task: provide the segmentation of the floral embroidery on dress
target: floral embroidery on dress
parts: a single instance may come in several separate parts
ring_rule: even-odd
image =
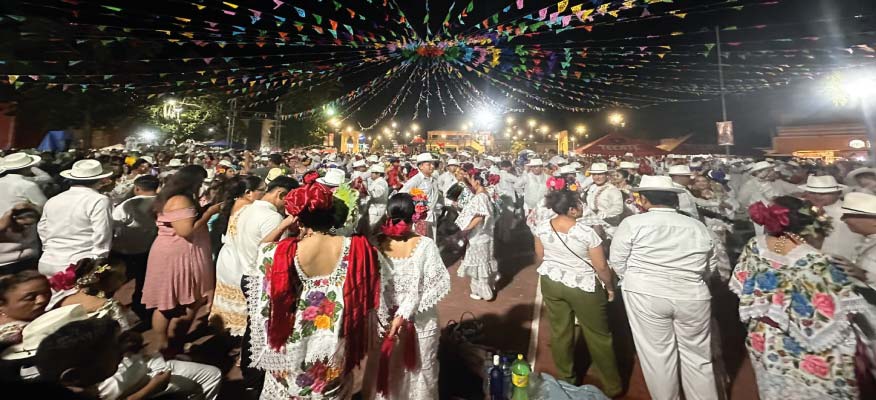
[[[333,290],[326,292],[313,290],[307,296],[299,301],[298,310],[301,314],[301,329],[292,333],[291,340],[294,343],[299,341],[303,338],[310,336],[317,330],[329,330],[334,332],[336,323],[343,308],[341,304],[337,302],[338,294]],[[324,286],[328,285],[328,280],[319,280],[316,286]],[[319,285],[320,282],[326,282],[322,285]]]
[[[302,372],[297,375],[295,379],[295,383],[299,388],[298,396],[310,396],[314,394],[322,394],[333,391],[338,388],[341,380],[337,379],[341,376],[342,369],[328,365],[324,360],[319,360],[314,362],[309,362],[302,363],[301,370]]]

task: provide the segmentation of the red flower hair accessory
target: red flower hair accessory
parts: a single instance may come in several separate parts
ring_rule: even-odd
[[[774,205],[767,206],[761,202],[756,202],[749,207],[749,214],[753,222],[763,226],[768,234],[773,235],[777,235],[783,233],[785,228],[791,224],[788,215],[790,210],[782,206],[773,204]]]
[[[383,234],[389,237],[401,237],[406,235],[410,230],[411,226],[403,220],[398,220],[400,221],[394,223],[391,219],[387,219],[387,220],[382,227],[381,230]]]
[[[294,190],[287,195],[285,202],[285,209],[287,214],[296,216],[305,210],[312,211],[330,209],[333,205],[333,195],[331,191],[323,185],[318,183],[314,183],[315,178],[311,179],[309,172],[304,178],[304,182],[311,182]]]
[[[319,177],[319,173],[316,171],[311,171],[306,173],[305,173],[302,179],[304,185],[310,185],[314,183]]]
[[[500,181],[500,177],[499,175],[491,174],[490,176],[489,174],[487,181],[490,186],[494,186],[498,184]]]
[[[566,185],[565,179],[561,177],[549,177],[547,180],[547,188],[550,190],[555,191],[564,189]]]
[[[65,269],[54,274],[48,279],[51,287],[55,291],[59,291],[71,289],[75,286],[76,280],[76,272],[75,274],[76,265],[72,264]]]

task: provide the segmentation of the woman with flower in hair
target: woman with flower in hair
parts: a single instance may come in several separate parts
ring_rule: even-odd
[[[758,202],[748,208],[753,221],[764,228],[766,234],[755,237],[744,248],[730,281],[730,287],[740,298],[740,318],[749,327],[746,343],[756,375],[761,399],[854,399],[859,397],[854,367],[855,337],[849,321],[852,315],[863,311],[868,304],[853,291],[851,281],[840,267],[818,249],[831,228],[831,221],[809,202],[788,196],[775,198],[770,207]]]
[[[437,399],[439,367],[437,356],[440,332],[437,303],[449,293],[451,285],[449,274],[441,259],[438,248],[433,240],[412,231],[413,217],[416,212],[415,202],[410,194],[398,193],[389,200],[387,208],[387,219],[379,236],[379,249],[383,280],[380,313],[381,323],[388,326],[382,347],[378,383],[380,398],[393,399]]]
[[[335,197],[328,187],[316,182],[318,174],[312,171],[303,177],[304,185],[287,194],[285,206],[287,214],[296,218],[300,234],[280,241],[263,244],[259,251],[258,264],[265,276],[264,284],[248,302],[251,325],[252,366],[266,371],[262,399],[282,399],[297,398],[320,399],[349,398],[353,392],[354,375],[358,375],[358,368],[377,333],[375,321],[380,295],[379,263],[376,249],[362,236],[343,237],[336,233],[347,219],[349,209],[343,201]]]
[[[458,276],[463,277],[467,276],[471,278],[470,288],[471,292],[470,297],[475,300],[491,300],[494,296],[494,286],[498,276],[498,265],[493,252],[493,233],[495,221],[495,209],[487,188],[488,178],[479,171],[472,169],[466,178],[466,183],[474,195],[462,209],[456,223],[461,230],[460,234],[468,240],[468,246],[462,261],[458,269]]]

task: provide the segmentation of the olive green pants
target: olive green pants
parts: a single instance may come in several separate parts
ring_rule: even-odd
[[[557,378],[573,384],[577,384],[574,370],[575,318],[580,322],[584,337],[593,363],[600,371],[605,394],[610,397],[622,392],[622,384],[613,347],[613,341],[606,314],[607,300],[606,293],[598,281],[593,294],[576,288],[572,288],[543,276],[541,276],[541,289],[551,328],[551,350],[558,374]]]

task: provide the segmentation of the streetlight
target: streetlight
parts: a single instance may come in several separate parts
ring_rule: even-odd
[[[398,124],[394,121],[391,122],[391,126],[393,129],[397,128]]]
[[[418,124],[414,123],[413,122],[410,129],[415,132],[418,131],[419,131],[420,128]]]
[[[625,126],[625,122],[624,117],[622,114],[618,113],[612,113],[609,117],[609,123],[614,126],[617,127],[623,127]]]
[[[209,129],[208,127],[208,132],[212,133],[213,132],[215,131],[215,128],[211,127]]]
[[[542,133],[544,134],[548,134],[550,130],[549,126],[545,125],[544,124],[541,128]]]
[[[577,134],[582,134],[586,133],[587,129],[586,126],[580,124],[576,126],[575,130]]]
[[[334,116],[336,112],[334,108],[328,105],[325,106],[325,111],[324,111],[326,116],[330,117]]]
[[[514,122],[514,118],[512,116],[508,116],[507,118],[506,116],[506,123],[508,124],[512,124]]]
[[[528,126],[531,128],[533,128],[537,125],[537,121],[534,119],[529,119],[528,122]]]

